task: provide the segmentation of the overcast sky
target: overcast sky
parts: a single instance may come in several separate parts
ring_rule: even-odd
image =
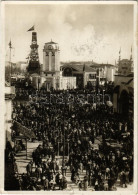
[[[93,5],[95,4],[71,5],[45,5],[11,5],[9,4],[5,6],[5,36],[6,52],[8,56],[8,44],[11,37],[12,44],[15,49],[14,54],[12,57],[14,61],[25,61],[28,54],[29,54],[31,41],[31,33],[26,31],[35,24],[35,29],[38,35],[38,39],[40,62],[43,63],[43,51],[44,43],[49,42],[51,39],[59,44],[60,50],[61,51],[60,56],[60,61],[73,61],[71,60],[79,61],[92,60],[96,62],[102,63],[110,63],[114,64],[116,59],[118,61],[118,53],[121,46],[121,54],[122,58],[129,58],[130,54],[131,46],[133,42],[133,5]]]

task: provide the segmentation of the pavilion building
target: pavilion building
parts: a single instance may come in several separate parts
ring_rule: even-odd
[[[121,57],[119,57],[118,64],[118,71],[115,75],[114,87],[113,102],[114,111],[123,115],[123,116],[130,117],[132,120],[133,116],[133,112],[134,88],[134,81],[133,64],[132,55],[131,53],[130,59],[122,59],[121,61]]]

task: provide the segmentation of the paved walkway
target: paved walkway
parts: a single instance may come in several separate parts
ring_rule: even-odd
[[[16,161],[18,169],[19,174],[26,173],[26,167],[28,163],[29,163],[32,158],[32,153],[37,147],[41,142],[36,141],[34,142],[28,142],[27,145],[27,159],[26,156],[26,151],[22,151],[18,153],[17,153],[16,157]],[[66,191],[79,191],[78,184],[77,184],[71,181],[71,174],[70,169],[68,166],[66,173],[66,177],[68,182],[67,183],[67,187]],[[119,186],[120,181],[118,179],[117,184],[117,191],[125,191],[132,190],[133,188],[133,183],[131,186],[130,184],[126,187],[128,188],[123,188]],[[80,180],[83,180],[86,175],[86,170],[84,170],[80,175]],[[56,157],[59,161],[60,168],[61,170],[62,162],[62,157],[60,156],[56,156]],[[99,138],[95,140],[94,147],[97,148],[100,142],[100,140]],[[86,191],[92,191],[94,190],[93,187],[88,187],[88,190]],[[58,188],[57,189],[58,191]]]
[[[18,169],[19,174],[26,173],[26,167],[28,163],[29,163],[32,158],[32,152],[36,149],[39,144],[41,144],[41,142],[36,141],[34,142],[27,142],[27,159],[26,156],[26,151],[22,151],[17,153],[16,157],[16,161]]]

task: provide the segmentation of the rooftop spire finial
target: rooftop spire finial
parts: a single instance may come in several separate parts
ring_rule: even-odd
[[[9,45],[8,43],[10,50],[12,47],[11,38],[9,43]]]
[[[119,55],[119,62],[121,59],[121,48],[120,46]]]

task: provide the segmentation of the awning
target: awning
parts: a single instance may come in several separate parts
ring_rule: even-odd
[[[32,130],[27,128],[18,122],[16,121],[14,121],[14,130],[20,134],[21,134],[25,137],[30,139],[31,138],[35,138],[36,137],[33,131]]]

